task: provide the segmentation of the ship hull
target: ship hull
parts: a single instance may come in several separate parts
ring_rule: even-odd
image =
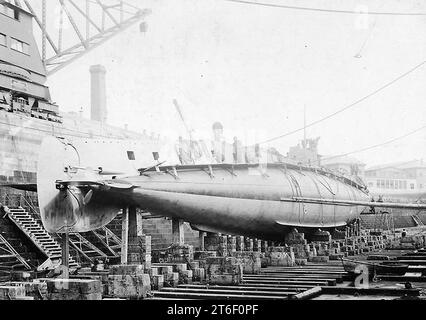
[[[120,208],[136,207],[156,215],[179,219],[188,222],[196,229],[203,231],[254,237],[262,239],[283,240],[287,232],[293,228],[305,230],[331,229],[345,226],[360,216],[365,207],[356,205],[342,206],[283,201],[290,198],[299,197],[353,201],[368,201],[369,197],[364,188],[352,181],[318,169],[301,167],[285,163],[263,164],[221,164],[181,166],[177,165],[161,166],[162,160],[169,159],[168,163],[176,163],[167,154],[167,148],[153,145],[149,149],[144,145],[132,142],[85,140],[71,142],[52,138],[44,140],[40,155],[38,173],[38,194],[42,218],[45,228],[51,232],[61,232],[65,229],[76,232],[86,232],[100,227],[115,216]],[[106,175],[94,169],[122,172],[114,176]],[[152,157],[154,153],[160,157],[157,163]]]
[[[70,115],[63,114],[63,123],[58,123],[40,119],[33,118],[23,113],[12,113],[0,109],[0,183],[36,183],[37,177],[37,167],[38,159],[42,142],[47,136],[64,137],[71,139],[97,138],[108,139],[126,139],[137,140],[142,143],[151,143],[155,140],[147,136],[112,126],[104,125],[99,122],[89,120]]]

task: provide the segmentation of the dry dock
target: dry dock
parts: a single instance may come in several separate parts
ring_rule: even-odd
[[[45,271],[31,267],[41,265],[45,258],[39,257],[42,252],[52,261],[61,257],[61,239],[46,233],[36,216],[22,209],[10,209],[9,215],[5,215],[0,225],[2,249],[8,250],[1,268],[0,299],[7,300],[99,300],[103,299],[146,300],[294,300],[425,299],[426,265],[425,230],[421,228],[412,228],[407,231],[380,232],[350,228],[343,234],[318,233],[314,239],[306,240],[303,233],[291,232],[284,243],[273,243],[256,239],[216,234],[200,234],[198,247],[183,242],[164,249],[153,249],[151,236],[143,234],[139,236],[125,248],[127,263],[120,263],[123,243],[111,225],[92,234],[73,234],[69,236],[70,248],[80,255],[70,257],[70,275],[67,279],[61,266]],[[182,239],[184,231],[181,224],[173,223],[180,228],[172,228],[173,239]],[[151,225],[151,220],[144,220],[146,224]],[[198,242],[193,237],[191,243]],[[117,222],[121,229],[121,220]]]

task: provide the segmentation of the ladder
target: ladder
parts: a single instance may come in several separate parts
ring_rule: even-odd
[[[70,233],[69,236],[69,241],[70,245],[76,249],[85,259],[93,263],[96,258],[107,258],[107,255],[89,241],[79,233]]]
[[[103,228],[96,230],[92,231],[92,233],[99,241],[112,255],[112,257],[119,257],[120,255],[121,247],[122,243],[120,238],[116,235],[109,229],[107,227],[103,227]]]
[[[8,259],[14,258],[20,262],[25,268],[29,270],[32,269],[31,267],[26,261],[12,246],[0,233],[0,260],[5,259],[10,260]]]
[[[412,218],[414,221],[417,227],[424,226],[423,222],[422,221],[418,215],[417,214],[413,214],[412,217]]]
[[[10,219],[31,241],[38,249],[52,261],[59,260],[62,258],[62,250],[59,244],[44,228],[38,221],[34,219],[32,215],[23,208],[19,207],[20,208],[9,208],[9,213],[8,215]],[[80,266],[78,264],[70,255],[69,260],[69,268],[76,268]]]

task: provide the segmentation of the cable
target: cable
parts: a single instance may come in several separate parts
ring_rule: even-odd
[[[414,13],[406,12],[379,12],[375,11],[367,12],[361,12],[346,10],[324,9],[319,8],[307,7],[302,7],[285,5],[277,4],[265,3],[248,1],[240,0],[222,0],[224,1],[243,4],[271,7],[286,9],[298,10],[318,12],[332,13],[353,14],[360,15],[358,14],[375,15],[383,15],[406,16],[426,16],[426,13],[420,12],[412,12]]]
[[[386,145],[402,139],[414,134],[424,129],[426,129],[426,125],[423,126],[412,131],[402,136],[397,137],[382,143],[367,147],[350,152],[334,156],[326,157],[327,158],[322,158],[321,161],[326,160],[343,157],[348,155],[365,151],[369,150]]]
[[[369,94],[357,100],[349,105],[342,108],[331,114],[313,122],[303,127],[281,135],[258,143],[260,145],[268,143],[286,137],[304,130],[315,125],[331,118],[357,105],[375,95],[407,76],[421,67],[426,64],[426,59],[420,63],[406,72],[389,82],[383,85]]]

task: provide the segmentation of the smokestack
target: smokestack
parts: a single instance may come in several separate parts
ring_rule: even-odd
[[[90,67],[91,79],[91,120],[98,121],[102,123],[106,123],[107,119],[106,91],[106,70],[104,66],[100,65],[94,65]]]

